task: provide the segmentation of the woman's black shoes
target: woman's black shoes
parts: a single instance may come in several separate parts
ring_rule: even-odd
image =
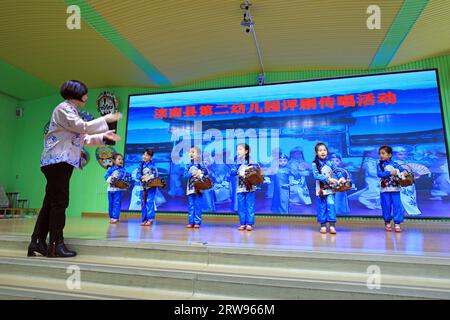
[[[45,240],[32,240],[28,246],[28,250],[27,257],[34,257],[38,253],[44,256],[55,258],[56,257],[65,258],[72,257],[76,256],[76,252],[68,250],[64,243],[64,241],[60,241],[51,243],[47,246]]]
[[[27,256],[31,257],[32,256],[36,256],[36,252],[44,256],[47,256],[47,252],[48,250],[47,245],[45,240],[36,240],[34,241],[32,240],[29,245],[28,247],[28,251]]]
[[[75,251],[71,251],[67,249],[63,241],[59,241],[61,242],[56,242],[50,243],[48,248],[47,257],[54,258],[58,257],[63,258],[67,258],[76,256],[76,252]]]

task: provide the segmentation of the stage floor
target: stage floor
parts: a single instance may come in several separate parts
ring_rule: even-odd
[[[450,229],[450,223],[440,222],[404,222],[403,233],[385,232],[382,220],[349,220],[337,222],[338,235],[323,235],[318,232],[318,226],[313,219],[289,219],[275,220],[268,218],[257,220],[256,228],[252,232],[238,231],[236,220],[228,217],[204,217],[204,223],[200,229],[185,229],[185,218],[181,216],[168,216],[160,215],[151,227],[141,227],[139,220],[125,220],[116,225],[110,225],[107,218],[89,217],[67,217],[65,232],[65,239],[82,239],[156,243],[201,245],[231,247],[256,248],[265,248],[273,250],[290,250],[323,251],[354,253],[380,253],[406,255],[449,257]],[[29,236],[32,232],[36,217],[28,218],[0,219],[0,235],[8,235]]]

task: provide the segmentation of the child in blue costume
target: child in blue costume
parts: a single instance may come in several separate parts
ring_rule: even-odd
[[[190,159],[190,163],[186,167],[184,173],[184,177],[189,180],[187,182],[187,187],[186,194],[188,197],[188,223],[185,228],[200,228],[202,221],[202,202],[203,196],[202,191],[196,191],[193,183],[196,179],[200,179],[208,175],[208,171],[202,163],[201,158],[201,149],[193,145],[190,150],[189,155]]]
[[[336,167],[334,163],[328,157],[328,151],[327,146],[323,143],[317,143],[315,147],[315,152],[316,154],[314,162],[312,164],[314,178],[316,182],[317,219],[321,226],[320,231],[323,234],[327,232],[327,222],[329,225],[329,230],[331,234],[336,234],[336,229],[335,225],[336,221],[335,192],[333,186],[339,183],[345,183],[346,180],[339,171],[335,173],[339,180],[332,177],[332,172]]]
[[[400,186],[399,181],[402,176],[405,176],[409,173],[403,168],[398,166],[398,164],[392,160],[392,155],[393,149],[389,146],[383,146],[379,148],[380,161],[377,170],[377,175],[381,180],[381,195],[380,193],[383,217],[386,231],[392,231],[391,224],[391,220],[394,219],[394,227],[396,232],[401,232],[400,224],[403,222],[403,209],[400,196]]]
[[[240,226],[237,230],[244,231],[244,230],[253,231],[255,220],[255,194],[256,186],[247,187],[245,176],[245,172],[253,167],[259,167],[258,164],[250,162],[250,147],[246,144],[242,143],[237,145],[237,164],[231,169],[231,175],[238,176],[237,187],[237,201]]]
[[[109,204],[108,209],[110,220],[110,224],[116,224],[119,220],[121,206],[122,190],[111,185],[116,180],[125,178],[126,174],[125,168],[123,166],[123,156],[120,154],[115,154],[112,159],[113,164],[107,171],[104,178],[108,184],[108,200]]]
[[[154,154],[151,149],[145,149],[142,155],[142,162],[136,174],[136,179],[141,181],[141,188],[140,195],[142,207],[142,221],[141,226],[150,226],[155,218],[155,200],[156,188],[147,188],[146,183],[152,179],[158,177],[158,171],[154,161],[151,160]]]

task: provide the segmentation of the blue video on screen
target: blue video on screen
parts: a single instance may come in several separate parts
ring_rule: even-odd
[[[401,189],[401,201],[407,217],[450,217],[450,182],[446,138],[436,69],[341,78],[230,88],[138,95],[130,95],[125,150],[125,167],[135,185],[123,194],[122,210],[141,211],[140,184],[135,178],[140,166],[143,149],[150,148],[155,152],[153,159],[167,186],[157,190],[155,205],[159,212],[187,212],[186,182],[183,178],[184,169],[189,160],[188,154],[190,146],[195,145],[202,149],[202,160],[208,168],[215,186],[203,193],[203,212],[232,213],[237,212],[236,189],[236,177],[230,175],[230,168],[236,161],[236,145],[244,141],[251,147],[250,158],[261,166],[265,179],[256,192],[256,214],[316,215],[315,183],[310,167],[315,156],[314,147],[317,142],[327,143],[330,158],[352,180],[352,190],[336,193],[336,214],[343,216],[381,216],[380,191],[380,180],[377,176],[378,147],[389,144],[393,149],[393,159],[414,173],[414,184]]]

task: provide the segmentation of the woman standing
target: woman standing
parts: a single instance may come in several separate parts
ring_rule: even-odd
[[[28,256],[34,256],[36,252],[49,257],[75,257],[76,252],[68,250],[64,244],[63,231],[65,224],[65,211],[69,203],[69,183],[74,168],[80,168],[81,156],[81,151],[84,145],[98,146],[104,144],[105,140],[119,141],[120,137],[114,133],[114,129],[109,131],[107,123],[114,123],[122,118],[121,113],[109,114],[100,118],[85,122],[78,113],[78,108],[84,107],[87,100],[88,87],[80,81],[70,80],[63,84],[60,91],[61,95],[65,100],[54,109],[51,119],[48,132],[45,137],[44,148],[41,158],[41,169],[46,179],[46,191],[44,201],[35,226],[28,249]],[[50,233],[49,246],[45,245],[48,232]]]

